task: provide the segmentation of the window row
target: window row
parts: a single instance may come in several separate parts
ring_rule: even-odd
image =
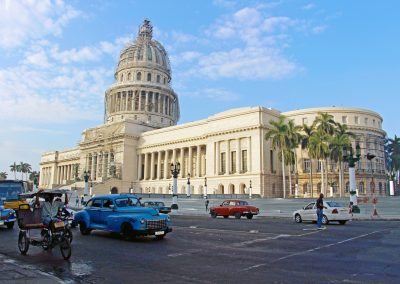
[[[142,72],[137,72],[135,77],[132,73],[122,74],[119,75],[119,82],[130,81],[135,81],[133,80],[139,81],[143,81],[161,83],[161,78],[163,83],[163,84],[167,84],[167,78],[158,74],[154,76],[150,72],[146,73],[144,71],[142,76]]]

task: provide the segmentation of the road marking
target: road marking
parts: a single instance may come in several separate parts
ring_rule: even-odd
[[[390,230],[389,229],[385,229],[385,230],[374,231],[370,233],[368,233],[358,236],[333,243],[322,246],[317,247],[303,251],[295,253],[282,257],[270,262],[266,263],[262,263],[251,266],[244,269],[241,271],[248,271],[277,262],[296,256],[303,255],[312,252],[320,250],[326,248],[352,241],[357,239],[366,237],[375,234],[380,233],[386,231]]]
[[[232,230],[222,229],[204,228],[199,228],[201,227],[192,228],[195,226],[188,226],[190,227],[182,226],[173,226],[174,229],[194,229],[203,231],[207,231],[225,233],[237,233],[249,235],[251,233],[248,231],[244,231]],[[277,234],[271,233],[262,233],[258,232],[257,234],[264,235],[271,235],[275,236]]]
[[[234,247],[240,247],[253,244],[256,243],[272,240],[277,240],[275,239],[291,237],[294,235],[281,234],[273,237],[272,237],[260,239],[256,239],[233,244]]]

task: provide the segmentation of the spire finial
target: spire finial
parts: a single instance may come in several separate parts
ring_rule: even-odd
[[[140,26],[139,31],[139,38],[144,39],[151,39],[152,37],[152,32],[153,28],[149,20],[148,19],[144,19],[143,24]]]

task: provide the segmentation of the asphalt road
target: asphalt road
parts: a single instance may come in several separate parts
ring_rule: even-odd
[[[353,221],[343,226],[334,224],[328,225],[326,230],[318,231],[313,224],[297,224],[288,219],[258,218],[252,220],[242,219],[241,220],[190,216],[173,216],[173,231],[163,240],[158,241],[151,238],[142,238],[130,241],[124,241],[118,236],[103,232],[94,231],[88,236],[81,236],[78,230],[74,231],[73,251],[70,261],[63,261],[58,248],[49,253],[35,247],[31,247],[27,256],[20,255],[17,246],[18,227],[11,230],[0,228],[0,253],[25,265],[34,266],[43,271],[48,272],[62,279],[67,283],[230,283],[238,282],[263,283],[398,283],[400,276],[399,266],[400,262],[399,246],[400,234],[400,221]]]

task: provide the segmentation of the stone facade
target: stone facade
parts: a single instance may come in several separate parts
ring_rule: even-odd
[[[172,189],[171,163],[180,162],[181,170],[178,179],[178,193],[183,194],[187,192],[189,175],[192,194],[204,194],[207,181],[207,194],[235,194],[246,195],[250,193],[264,197],[283,197],[281,164],[277,152],[272,150],[270,143],[264,137],[269,128],[269,121],[278,119],[280,113],[294,120],[296,124],[311,123],[320,111],[332,114],[336,121],[347,124],[352,132],[357,133],[356,141],[363,146],[363,155],[375,149],[377,158],[373,163],[374,174],[378,184],[382,183],[382,190],[387,187],[384,175],[382,140],[385,136],[380,115],[371,111],[353,108],[315,108],[284,113],[264,107],[247,107],[229,110],[195,122],[176,125],[179,118],[179,101],[177,95],[170,86],[171,72],[167,54],[161,44],[152,39],[152,28],[149,22],[145,21],[139,30],[138,38],[126,47],[121,53],[115,74],[115,83],[106,91],[105,98],[106,111],[105,124],[84,130],[81,141],[76,148],[62,151],[47,152],[42,155],[40,166],[40,187],[45,189],[59,187],[77,189],[83,188],[83,174],[89,171],[93,194],[133,191],[137,193],[170,194]],[[313,194],[309,188],[310,175],[303,166],[308,155],[299,148],[297,154],[299,188],[298,197],[309,197],[321,189],[317,186],[320,176],[317,172],[313,174],[314,186]],[[358,179],[367,185],[369,174],[367,165],[362,164],[358,168]],[[333,171],[329,176],[332,185],[337,178],[337,173]],[[349,194],[345,189],[340,193],[335,186],[334,196]],[[294,188],[288,187],[286,196],[295,196]],[[360,194],[366,194],[367,190],[360,190]],[[317,161],[313,167],[317,169]],[[295,172],[291,177],[295,180]]]

